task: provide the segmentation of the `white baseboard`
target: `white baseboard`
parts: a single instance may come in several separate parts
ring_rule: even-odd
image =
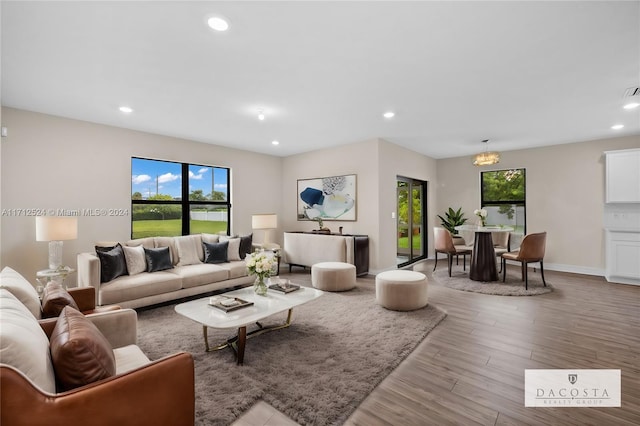
[[[549,264],[545,263],[544,266],[545,270],[549,270],[579,274],[598,276],[605,277],[605,269],[572,265],[561,264],[557,264],[553,263]],[[533,265],[534,268],[537,265]]]
[[[560,272],[564,272],[578,274],[597,276],[605,277],[605,269],[572,265],[552,263],[547,263],[545,262],[544,266],[545,270],[551,270]],[[536,263],[529,266],[531,268],[539,267],[539,264]],[[515,263],[509,262],[510,264],[516,265],[520,263]],[[429,257],[429,260],[434,260],[434,257]]]
[[[622,277],[612,276],[605,276],[608,282],[615,283],[625,284],[636,285],[640,285],[640,279],[635,279]]]

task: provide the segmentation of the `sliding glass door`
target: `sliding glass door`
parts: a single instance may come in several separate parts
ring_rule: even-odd
[[[408,265],[420,259],[426,258],[426,237],[427,237],[426,226],[426,182],[414,179],[398,176],[397,179],[397,264],[399,267]]]

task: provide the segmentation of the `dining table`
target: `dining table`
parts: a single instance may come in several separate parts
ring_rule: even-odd
[[[496,257],[492,237],[492,233],[497,232],[512,232],[515,228],[508,226],[489,226],[462,225],[454,227],[465,240],[465,244],[473,238],[473,247],[470,265],[469,279],[476,281],[486,282],[497,281],[498,277],[496,262]]]

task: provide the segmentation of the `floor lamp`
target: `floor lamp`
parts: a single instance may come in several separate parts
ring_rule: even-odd
[[[62,267],[62,249],[64,240],[73,240],[77,238],[77,217],[36,216],[36,241],[49,241],[49,268],[52,270],[57,270]]]
[[[270,234],[273,230],[277,228],[277,214],[256,214],[252,216],[252,228],[255,230],[264,230],[264,239],[262,245],[263,248],[267,250],[275,250],[281,247],[276,243],[270,243]]]

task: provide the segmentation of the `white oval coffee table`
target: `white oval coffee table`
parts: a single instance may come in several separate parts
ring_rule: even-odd
[[[301,286],[299,290],[288,293],[280,293],[272,290],[268,291],[266,296],[256,295],[252,287],[248,287],[222,294],[228,297],[234,297],[251,302],[253,305],[227,312],[209,305],[209,297],[178,304],[174,308],[177,313],[203,325],[203,335],[207,352],[230,347],[235,351],[238,365],[243,365],[246,342],[247,338],[290,326],[293,308],[316,299],[325,293],[321,290]],[[207,328],[219,329],[237,328],[238,332],[236,336],[213,348],[209,346]],[[259,321],[272,315],[288,311],[287,318],[283,324],[263,328]],[[246,327],[252,324],[257,324],[259,328],[248,333]]]

